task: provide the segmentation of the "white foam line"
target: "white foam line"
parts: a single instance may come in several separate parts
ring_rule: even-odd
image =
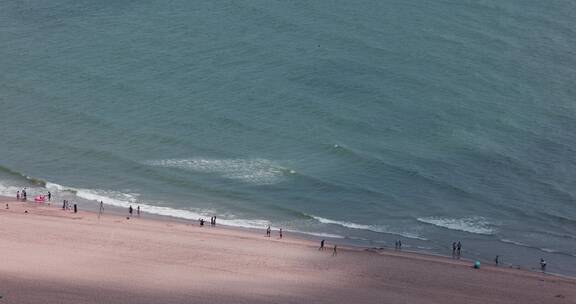
[[[344,227],[353,229],[366,230],[379,233],[391,234],[396,235],[402,236],[408,238],[417,239],[426,241],[427,239],[420,236],[416,234],[408,232],[402,232],[394,231],[385,226],[379,225],[367,225],[344,221],[340,221],[334,220],[312,215],[308,215],[322,223],[327,224],[339,225]]]
[[[424,223],[447,229],[467,232],[477,234],[491,235],[496,233],[496,229],[492,227],[492,223],[488,222],[485,218],[481,217],[452,218],[431,217],[427,217],[425,218],[418,218],[417,220]]]

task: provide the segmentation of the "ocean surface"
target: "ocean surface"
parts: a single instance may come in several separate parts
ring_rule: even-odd
[[[221,224],[264,229],[268,225],[337,242],[372,247],[391,247],[399,238],[407,249],[450,255],[452,241],[463,241],[463,257],[489,262],[498,254],[504,263],[535,269],[543,256],[551,272],[576,275],[576,1],[565,0],[304,1],[129,1],[87,0],[0,1],[0,194],[14,196],[16,191],[28,186],[30,196],[51,190],[56,201],[66,199],[83,204],[104,203],[124,208],[138,204],[146,212],[194,220],[217,215]]]

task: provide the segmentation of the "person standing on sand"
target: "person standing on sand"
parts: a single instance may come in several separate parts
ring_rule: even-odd
[[[270,237],[271,231],[271,230],[270,226],[267,227],[266,236],[269,237]]]
[[[319,249],[317,250],[323,251],[324,249],[325,240],[323,240],[325,239],[321,240]]]
[[[398,240],[398,250],[401,250],[402,248],[402,244],[401,240]]]
[[[283,232],[281,227],[279,230],[279,236],[281,240],[283,236]]]
[[[454,257],[456,254],[456,242],[453,242],[452,245],[452,256]]]
[[[458,241],[457,246],[457,256],[460,257],[461,253],[461,248],[462,246],[460,241]]]
[[[16,198],[18,200],[20,200],[20,191],[17,191]]]
[[[140,216],[140,207],[138,204],[137,209],[137,214],[139,218]]]
[[[51,193],[49,190],[47,196],[48,197],[48,201],[51,201]]]
[[[133,208],[130,204],[129,209],[129,216],[131,217],[133,213]]]
[[[337,254],[337,245],[334,245],[333,250],[332,256],[336,256]]]
[[[98,218],[100,218],[104,211],[104,208],[103,201],[101,201],[100,204]]]
[[[496,255],[495,260],[494,258],[495,264],[495,266],[499,266],[500,260],[499,259],[499,255]]]

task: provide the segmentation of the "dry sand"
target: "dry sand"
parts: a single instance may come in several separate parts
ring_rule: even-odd
[[[576,303],[576,279],[512,269],[484,266],[479,270],[471,269],[471,262],[420,254],[391,251],[373,252],[352,248],[341,250],[335,258],[330,248],[322,252],[317,250],[317,244],[287,235],[280,241],[275,231],[270,239],[261,234],[230,229],[141,218],[127,218],[105,214],[100,221],[92,212],[69,213],[58,208],[11,201],[3,197],[0,207],[0,303],[460,303]],[[11,205],[9,210],[3,209],[7,202]]]

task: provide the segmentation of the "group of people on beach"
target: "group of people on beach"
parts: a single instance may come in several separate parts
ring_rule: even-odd
[[[25,201],[27,200],[27,196],[26,187],[16,193],[16,199],[19,200]]]
[[[216,221],[217,217],[216,216],[212,216],[210,219],[210,225],[212,226],[216,226]],[[199,218],[198,220],[200,224],[200,226],[204,226],[205,219],[203,218]]]
[[[26,201],[27,199],[27,189],[25,186],[23,189],[16,192],[16,199],[19,201]],[[50,202],[51,200],[52,195],[50,191],[48,191],[46,195],[39,195],[35,197],[35,201],[38,202],[45,202],[46,200]]]
[[[133,209],[132,205],[129,205],[128,211],[129,213],[129,218],[133,216],[134,208]],[[139,217],[140,215],[140,206],[138,205],[136,209],[137,216]]]
[[[266,235],[267,237],[271,237],[271,226],[268,226],[266,230]],[[283,237],[283,229],[281,228],[279,228],[279,238],[282,239]]]
[[[325,249],[325,239],[321,240],[319,249],[317,250],[322,251]],[[333,248],[332,256],[337,256],[337,245],[335,244]]]
[[[453,258],[457,258],[459,259],[461,255],[461,251],[462,245],[460,241],[456,242],[453,242],[452,245],[452,256]]]
[[[73,210],[75,214],[76,213],[78,212],[78,207],[76,203],[72,204],[67,200],[63,200],[62,210]]]

